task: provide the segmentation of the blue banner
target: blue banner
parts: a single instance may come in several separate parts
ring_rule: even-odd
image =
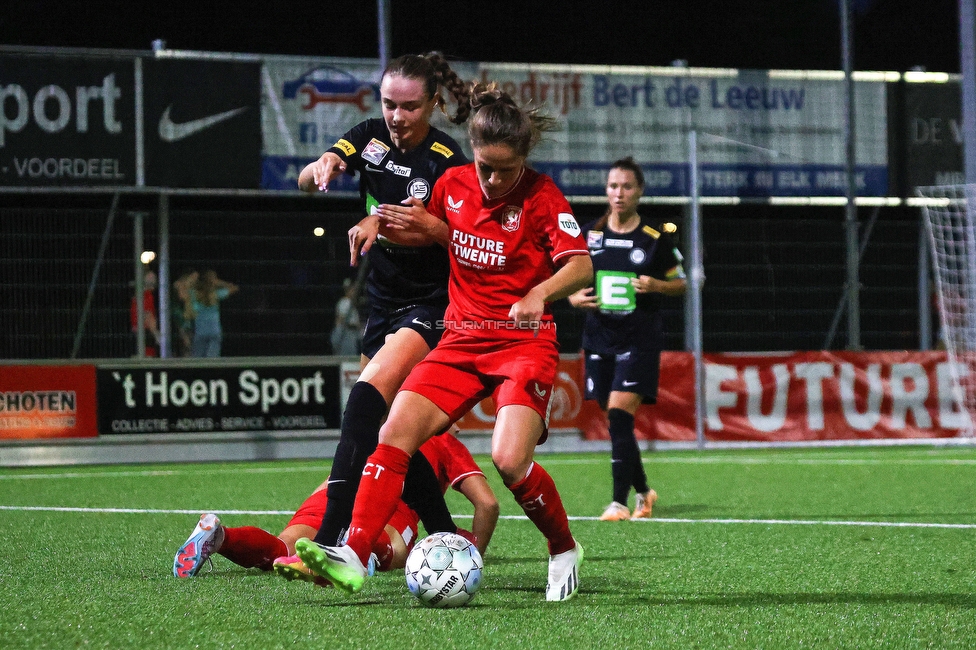
[[[831,165],[728,165],[709,163],[698,166],[700,196],[740,197],[744,198],[818,196],[845,196],[847,179],[843,166]],[[567,196],[600,196],[604,194],[608,167],[606,163],[560,163],[535,161],[532,168],[550,176]],[[645,175],[645,196],[672,197],[690,196],[689,165],[639,162]],[[888,190],[888,168],[883,165],[860,165],[856,168],[857,192],[863,196],[884,196]]]

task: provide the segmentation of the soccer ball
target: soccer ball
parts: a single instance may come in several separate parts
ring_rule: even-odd
[[[418,598],[424,606],[438,608],[447,608],[463,606],[472,600],[479,589],[482,577],[483,561],[477,547],[460,535],[453,533],[435,533],[418,542],[408,555],[405,566],[406,582],[411,593]]]

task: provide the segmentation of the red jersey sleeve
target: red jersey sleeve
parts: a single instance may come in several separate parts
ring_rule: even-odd
[[[544,182],[540,190],[541,204],[545,205],[544,214],[548,216],[540,224],[540,233],[543,240],[542,244],[550,253],[550,258],[557,267],[563,264],[568,256],[589,254],[581,229],[568,202],[562,193],[550,178],[544,177]]]
[[[485,476],[464,444],[451,434],[445,433],[433,437],[421,446],[420,450],[428,460],[432,466],[444,492],[450,487],[457,489],[462,481],[469,476],[476,475]]]

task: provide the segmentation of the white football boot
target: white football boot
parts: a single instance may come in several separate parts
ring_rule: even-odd
[[[548,583],[546,589],[546,600],[552,602],[565,601],[575,597],[579,587],[579,570],[584,558],[583,548],[577,540],[574,549],[555,555],[550,556],[548,570]]]

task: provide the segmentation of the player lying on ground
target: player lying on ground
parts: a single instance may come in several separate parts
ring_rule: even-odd
[[[298,509],[283,531],[277,536],[257,527],[225,527],[215,514],[202,514],[200,521],[174,558],[173,572],[176,577],[194,577],[214,552],[222,555],[239,566],[277,572],[288,579],[301,579],[327,587],[328,581],[312,574],[294,554],[294,544],[298,539],[312,535],[317,531],[327,504],[327,493],[324,482]],[[500,515],[498,502],[484,475],[465,446],[448,432],[430,439],[420,450],[434,468],[443,492],[452,487],[463,494],[473,504],[474,512],[470,533],[463,531],[484,556]],[[401,568],[418,535],[418,515],[401,501],[372,549],[376,570],[385,571]]]

